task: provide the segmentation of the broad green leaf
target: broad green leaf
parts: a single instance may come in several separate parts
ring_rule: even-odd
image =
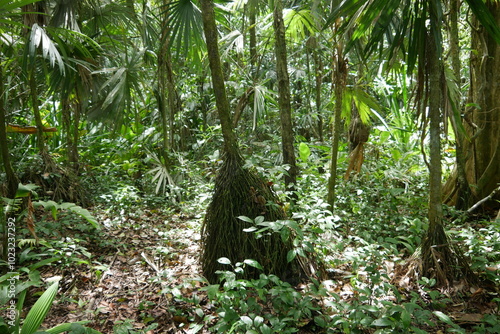
[[[20,334],[32,334],[36,332],[47,315],[51,307],[58,290],[58,284],[57,282],[53,284],[43,293],[30,310],[24,321]]]
[[[259,216],[255,218],[255,224],[257,225],[262,224],[263,221],[264,223],[264,218],[263,216]]]
[[[246,222],[251,223],[255,222],[250,218],[246,216],[239,216],[238,219],[239,219]]]
[[[253,324],[253,322],[251,318],[247,316],[244,315],[240,317],[240,319],[244,324],[248,326],[252,326]]]
[[[434,311],[433,313],[435,314],[438,319],[447,324],[454,327],[458,326],[452,321],[452,320],[449,316],[440,311]]]
[[[394,322],[389,319],[384,317],[384,318],[375,319],[371,324],[372,326],[383,327],[391,326],[393,323]]]
[[[408,328],[411,324],[411,315],[407,310],[403,310],[401,314],[401,320],[404,327],[404,328]]]
[[[15,197],[18,198],[27,197],[33,191],[38,188],[38,186],[33,184],[26,184],[26,185],[19,183],[17,191]]]
[[[245,259],[247,260],[242,261],[246,264],[250,266],[258,269],[263,270],[262,266],[255,260],[251,259]]]
[[[217,262],[219,262],[221,264],[231,264],[231,262],[228,258],[224,257],[222,257],[218,259]]]
[[[291,262],[296,256],[297,254],[295,249],[291,249],[293,250],[288,251],[287,256],[287,262]]]
[[[79,322],[69,323],[63,323],[45,331],[45,333],[56,334],[60,334],[66,332],[72,333],[76,333],[77,329],[83,330],[82,333],[95,334],[101,333],[99,332],[90,328],[86,328],[81,325],[83,325],[89,323],[89,321],[77,321]]]

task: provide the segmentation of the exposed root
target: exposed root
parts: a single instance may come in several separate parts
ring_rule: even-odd
[[[459,247],[450,240],[449,236],[445,233],[442,225],[440,225],[432,232],[428,232],[422,244],[408,260],[404,264],[397,267],[392,282],[401,287],[409,289],[414,289],[418,287],[420,278],[424,277],[436,280],[436,288],[440,288],[448,291],[455,290],[457,286],[463,289],[468,286],[477,286],[479,280],[476,275],[470,268],[469,264]]]
[[[286,215],[269,186],[254,172],[243,167],[242,157],[227,154],[215,182],[215,190],[202,227],[202,240],[203,252],[201,258],[202,269],[205,276],[210,282],[216,282],[218,278],[217,271],[230,269],[227,265],[223,265],[217,262],[220,257],[230,258],[232,264],[249,259],[256,260],[264,268],[264,272],[268,274],[275,274],[285,281],[297,281],[313,274],[310,269],[309,259],[301,259],[297,257],[291,262],[287,262],[287,255],[293,246],[290,238],[284,240],[279,233],[266,233],[258,239],[253,232],[245,232],[244,229],[251,227],[250,223],[238,219],[239,216],[244,216],[254,219],[258,216],[264,216],[265,221],[272,222],[286,219]],[[257,277],[262,272],[256,268],[247,267],[243,276],[247,278]]]

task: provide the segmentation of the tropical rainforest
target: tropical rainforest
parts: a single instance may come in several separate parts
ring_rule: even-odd
[[[49,0],[0,0],[0,333],[117,333],[500,333],[500,0]]]

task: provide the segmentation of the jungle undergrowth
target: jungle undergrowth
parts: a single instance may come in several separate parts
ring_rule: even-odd
[[[193,331],[282,333],[286,332],[351,333],[432,332],[444,330],[461,333],[472,329],[479,333],[494,332],[498,326],[500,300],[487,292],[481,295],[487,308],[482,322],[461,327],[451,315],[453,302],[446,294],[434,289],[432,280],[421,279],[419,291],[404,290],[391,284],[394,266],[415,252],[426,229],[426,181],[415,156],[402,157],[397,165],[390,165],[386,156],[366,161],[361,172],[348,182],[339,182],[337,205],[333,214],[326,208],[324,187],[327,176],[321,166],[327,162],[322,146],[309,145],[310,152],[301,162],[302,175],[297,186],[298,201],[292,206],[283,203],[291,219],[299,225],[303,233],[295,246],[312,248],[327,264],[328,279],[322,281],[314,280],[293,286],[272,275],[261,274],[259,278],[245,281],[238,276],[252,262],[228,263],[227,270],[219,271],[220,283],[209,285],[202,277],[179,279],[166,272],[149,282],[161,286],[159,295],[168,297],[173,322],[177,328],[189,328]],[[104,249],[126,255],[145,250],[152,254],[161,271],[180,260],[182,253],[188,250],[189,242],[175,240],[186,228],[196,232],[211,194],[212,169],[218,164],[218,155],[213,155],[210,161],[199,164],[185,162],[185,202],[173,203],[165,196],[143,194],[130,179],[124,178],[119,182],[111,182],[112,177],[101,176],[101,196],[93,211],[106,228],[100,232],[91,231],[85,222],[71,214],[62,214],[56,223],[47,215],[40,214],[37,227],[44,241],[39,247],[23,245],[25,251],[44,253],[48,264],[63,261],[66,268],[85,267],[91,269],[93,282],[98,282],[108,268],[104,256],[94,253]],[[481,221],[477,222],[465,221],[447,228],[472,260],[472,268],[484,278],[499,286],[500,250],[498,243],[500,228],[499,222]],[[261,159],[256,155],[245,165],[264,175],[280,198],[285,199],[287,195],[281,184],[286,167],[275,167],[272,155]],[[27,271],[33,285],[41,285],[38,263],[41,257],[25,257]],[[133,239],[144,233],[145,237],[155,235],[166,244],[159,247],[143,247]],[[475,312],[467,296],[461,295],[465,307],[460,312]],[[173,221],[182,222],[189,218],[193,223],[173,227]],[[117,240],[110,244],[109,237]],[[152,318],[144,314],[143,320]],[[28,230],[20,230],[27,236]]]

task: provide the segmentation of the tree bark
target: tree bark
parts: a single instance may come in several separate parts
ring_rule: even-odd
[[[466,210],[470,201],[471,191],[466,176],[466,170],[465,166],[466,160],[466,155],[464,149],[466,138],[461,127],[457,122],[457,117],[455,117],[452,110],[449,114],[450,121],[455,135],[455,142],[456,162],[455,169],[453,173],[454,177],[448,180],[444,187],[443,192],[445,194],[445,203],[449,201],[446,198],[455,197],[455,207],[460,210]],[[449,17],[449,32],[450,48],[449,52],[453,71],[456,81],[457,86],[460,86],[461,80],[461,67],[459,41],[459,34],[458,23],[460,4],[460,0],[450,0]],[[459,97],[455,103],[456,110],[462,110]],[[451,197],[450,192],[454,192]]]
[[[429,224],[429,233],[435,230],[435,226],[442,224],[443,213],[442,210],[442,183],[441,152],[441,97],[442,99],[440,76],[442,72],[440,55],[437,54],[435,43],[431,36],[427,36],[429,40],[427,44],[429,54],[427,58],[428,60],[427,67],[428,65],[429,81],[429,129],[430,138],[429,145],[429,208],[428,212]]]
[[[285,182],[288,190],[293,190],[298,172],[296,162],[294,148],[294,137],[291,112],[290,85],[287,64],[287,51],[285,37],[285,29],[283,19],[283,8],[281,0],[275,0],[274,3],[273,22],[275,38],[275,48],[276,64],[278,87],[281,128],[282,144],[283,162],[289,166],[288,175],[285,175]]]
[[[258,4],[258,0],[248,0],[249,12],[249,40],[250,60],[252,75],[255,76],[257,56],[257,50],[256,27],[256,21]]]
[[[217,109],[221,125],[222,132],[224,140],[224,150],[227,155],[239,156],[236,136],[233,130],[231,121],[230,106],[226,94],[224,77],[220,57],[218,45],[218,36],[212,0],[200,0],[203,24],[208,56],[212,79],[212,83],[214,91]]]
[[[169,69],[169,53],[168,46],[169,42],[168,35],[168,30],[165,25],[167,24],[167,19],[166,14],[163,14],[161,41],[160,49],[158,55],[158,89],[156,98],[161,119],[162,139],[162,153],[164,154],[164,158],[168,159],[166,154],[172,146],[172,142],[173,138],[168,138],[173,136],[173,129],[169,129],[170,118],[167,111],[167,107],[169,83],[169,77],[168,73]],[[170,2],[171,1],[167,0],[163,2],[163,7],[167,7]]]
[[[338,146],[341,128],[341,117],[343,93],[346,84],[347,74],[347,61],[344,57],[343,52],[343,45],[339,42],[337,49],[337,54],[335,55],[334,64],[333,80],[334,84],[335,105],[332,129],[332,143],[330,167],[330,176],[328,182],[328,189],[327,202],[331,211],[333,211],[335,202],[335,193],[337,174]]]
[[[7,182],[7,198],[14,198],[18,188],[19,180],[11,164],[10,155],[7,143],[6,124],[6,114],[4,102],[3,98],[4,96],[4,85],[2,69],[0,69],[0,133],[1,153],[1,157],[6,174]]]

